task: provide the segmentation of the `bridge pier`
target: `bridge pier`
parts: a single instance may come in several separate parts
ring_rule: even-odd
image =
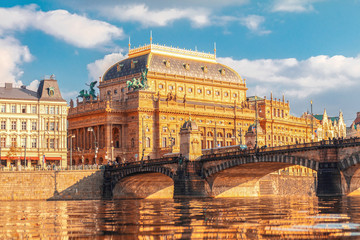
[[[196,172],[196,162],[186,161],[178,169],[176,174],[174,177],[174,198],[190,198],[197,197],[201,198],[206,197],[210,197],[210,189],[208,184],[205,179],[201,178]]]
[[[317,196],[321,197],[336,196],[341,196],[344,194],[342,190],[342,180],[341,173],[338,167],[336,162],[329,162],[325,163],[319,163],[319,166],[317,174],[317,187],[316,192]]]

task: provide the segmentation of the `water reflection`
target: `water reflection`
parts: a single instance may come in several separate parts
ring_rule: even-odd
[[[335,239],[359,238],[360,234],[360,198],[354,197],[317,199],[319,198],[262,197],[258,198],[206,199],[130,200],[104,201],[68,201],[38,202],[32,201],[0,202],[0,239],[43,238],[85,238],[94,237],[104,239],[254,239]]]

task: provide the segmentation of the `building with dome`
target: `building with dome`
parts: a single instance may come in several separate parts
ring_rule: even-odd
[[[120,162],[162,157],[165,153],[179,152],[180,148],[179,132],[185,121],[191,118],[196,124],[201,136],[201,148],[206,149],[246,143],[245,135],[256,119],[261,129],[258,134],[258,146],[266,146],[270,147],[311,141],[311,129],[316,130],[316,123],[312,123],[308,117],[297,117],[290,115],[290,105],[284,98],[280,99],[273,98],[247,97],[246,81],[234,70],[216,61],[216,50],[211,54],[159,45],[151,43],[148,45],[132,49],[129,44],[128,58],[115,63],[104,74],[99,84],[99,93],[97,97],[79,99],[75,102],[71,101],[68,117],[69,134],[75,137],[68,140],[72,142],[73,164],[102,164],[112,160]]]

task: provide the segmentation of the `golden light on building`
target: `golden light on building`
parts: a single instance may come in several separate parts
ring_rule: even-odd
[[[146,158],[158,158],[169,152],[179,152],[180,147],[179,138],[179,131],[184,121],[190,118],[196,122],[201,133],[201,145],[203,149],[236,145],[244,142],[249,147],[254,147],[256,139],[258,147],[265,146],[270,147],[291,144],[311,142],[311,118],[307,116],[297,117],[290,115],[290,107],[284,96],[280,99],[273,98],[272,93],[269,99],[255,96],[248,98],[245,79],[232,69],[216,61],[216,54],[207,53],[170,47],[151,43],[147,45],[131,49],[130,41],[128,58],[116,63],[105,72],[99,85],[100,92],[97,99],[77,100],[76,105],[72,102],[69,111],[68,119],[69,123],[69,134],[74,134],[74,160],[77,164],[82,163],[95,163],[94,154],[93,137],[85,131],[89,126],[94,129],[99,144],[98,163],[105,163],[111,160],[120,162],[140,160],[143,152]],[[240,133],[244,133],[245,139],[236,137]],[[320,121],[315,121],[314,130],[318,127]],[[253,136],[257,130],[257,138]]]

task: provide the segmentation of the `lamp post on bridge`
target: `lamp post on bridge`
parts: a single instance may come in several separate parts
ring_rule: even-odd
[[[72,168],[72,139],[76,137],[75,136],[74,134],[71,134],[67,136],[70,137],[70,168]]]
[[[93,127],[88,127],[88,132],[93,132],[94,138],[95,142],[94,140],[95,155],[95,164],[97,164],[97,159],[96,161],[97,157],[97,153],[98,151],[97,142],[96,135],[94,131]]]
[[[255,141],[255,150],[258,146],[258,118],[257,103],[257,97],[255,94],[255,119],[256,117],[255,124],[256,137]]]
[[[313,102],[311,99],[311,142],[315,141],[314,140],[313,125]]]

